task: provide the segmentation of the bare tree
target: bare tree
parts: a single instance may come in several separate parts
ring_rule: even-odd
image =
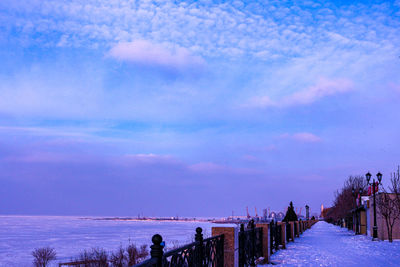
[[[400,214],[398,208],[396,204],[396,198],[392,197],[392,195],[384,190],[384,192],[379,194],[377,198],[378,212],[385,220],[386,225],[387,229],[389,242],[393,241],[392,235],[393,229],[393,227],[397,219],[399,219]]]
[[[391,185],[389,189],[393,193],[395,198],[395,202],[396,206],[400,213],[400,166],[398,166],[397,172],[392,173],[391,176]]]
[[[39,248],[35,249],[32,253],[33,258],[34,256],[33,265],[36,267],[47,267],[49,262],[56,259],[56,252],[53,248],[47,247],[43,247],[45,248]]]
[[[347,180],[344,183],[342,188],[334,193],[334,201],[333,205],[329,210],[326,215],[326,220],[331,221],[336,221],[340,219],[345,218],[352,209],[355,208],[355,200],[352,194],[352,189],[354,188],[356,192],[359,192],[360,188],[363,193],[366,193],[367,185],[365,178],[359,175],[357,176],[349,176]]]
[[[398,167],[397,171],[391,174],[390,184],[388,193],[383,187],[383,193],[379,195],[377,203],[379,206],[379,213],[385,220],[386,225],[387,229],[389,242],[393,241],[392,235],[393,231],[393,227],[396,221],[400,219],[400,167]]]

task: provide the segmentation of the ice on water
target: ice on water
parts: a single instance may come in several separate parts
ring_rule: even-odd
[[[183,222],[161,221],[125,221],[86,219],[75,217],[20,216],[0,216],[0,267],[17,267],[32,266],[32,259],[31,252],[36,248],[48,246],[55,248],[57,253],[57,262],[62,261],[67,261],[75,257],[84,250],[90,249],[94,247],[103,248],[108,251],[116,251],[120,246],[124,247],[130,243],[140,245],[144,244],[151,245],[151,238],[153,234],[157,233],[161,234],[166,242],[167,247],[188,243],[193,241],[196,227],[202,227],[204,236],[211,235],[211,227],[217,225],[206,222]]]

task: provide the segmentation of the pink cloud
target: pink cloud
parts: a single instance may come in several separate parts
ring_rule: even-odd
[[[319,137],[311,133],[305,132],[301,132],[299,133],[290,134],[288,133],[283,134],[279,137],[286,139],[290,139],[298,141],[303,142],[313,143],[322,141],[323,140]]]
[[[149,66],[156,66],[166,68],[181,69],[196,67],[200,67],[204,65],[204,61],[201,57],[193,55],[191,53],[188,49],[177,46],[173,48],[170,48],[160,44],[156,44],[145,40],[135,40],[137,41],[121,43],[114,46],[109,52],[109,56],[118,60]]]
[[[324,78],[321,78],[318,83],[310,87],[305,90],[295,93],[283,99],[282,104],[285,106],[300,105],[309,104],[315,102],[315,101],[324,97],[346,92],[352,90],[353,84],[350,80],[344,79],[329,80]]]
[[[123,163],[128,164],[128,165],[133,163],[142,164],[175,164],[179,164],[179,161],[173,157],[169,155],[163,155],[148,153],[150,154],[131,154],[125,155],[123,159]]]

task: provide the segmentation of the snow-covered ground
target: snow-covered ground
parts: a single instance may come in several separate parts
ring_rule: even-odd
[[[392,243],[385,241],[373,242],[370,237],[359,235],[355,236],[353,232],[347,230],[324,222],[319,222],[293,242],[290,242],[285,250],[281,250],[271,256],[271,260],[273,264],[278,264],[281,266],[400,266],[400,242],[396,241]]]
[[[202,227],[204,236],[211,236],[211,227],[218,225],[205,222],[171,222],[149,221],[117,221],[103,220],[83,219],[76,217],[30,216],[0,216],[0,267],[19,267],[32,266],[32,259],[31,252],[36,248],[48,246],[55,248],[57,255],[57,259],[52,266],[56,266],[57,262],[67,261],[76,256],[84,250],[95,247],[102,248],[108,251],[115,251],[121,246],[125,247],[129,243],[140,245],[144,244],[151,245],[151,238],[153,234],[158,233],[162,235],[167,247],[188,243],[193,241],[196,227]]]

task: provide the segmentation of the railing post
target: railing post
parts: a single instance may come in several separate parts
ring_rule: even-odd
[[[163,250],[163,246],[161,244],[163,240],[162,241],[162,236],[158,234],[154,234],[152,238],[153,245],[150,246],[151,250],[150,252],[151,258],[156,258],[157,260],[156,266],[159,267],[163,266],[162,265]]]
[[[269,241],[271,237],[270,238],[269,229],[269,224],[265,223],[261,224],[256,224],[256,227],[259,228],[259,227],[262,228],[263,238],[262,236],[263,252],[263,256],[265,260],[265,263],[269,263],[270,261],[270,250],[269,252],[270,246]]]
[[[224,236],[224,267],[238,267],[238,258],[239,260],[238,251],[239,244],[238,239],[238,229],[233,227],[212,227],[212,236],[220,235],[223,234]]]
[[[196,249],[197,251],[195,259],[195,266],[199,266],[199,267],[203,266],[204,259],[203,244],[203,239],[202,228],[198,227],[196,228],[195,241],[198,242],[197,249]]]

